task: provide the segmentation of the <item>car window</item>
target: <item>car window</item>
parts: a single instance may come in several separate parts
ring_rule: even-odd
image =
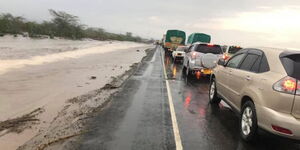
[[[195,51],[203,53],[207,53],[218,54],[222,54],[223,52],[221,46],[217,45],[211,45],[203,44],[199,44],[195,50]]]
[[[261,60],[261,55],[256,61],[252,67],[250,71],[253,72],[258,73],[259,71]]]
[[[284,52],[280,54],[280,59],[284,68],[286,72],[289,76],[300,80],[300,52],[294,51],[296,52]],[[300,82],[297,83],[300,84]]]
[[[178,51],[184,51],[185,49],[185,47],[179,47],[175,50]]]
[[[252,66],[253,66],[258,59],[259,57],[259,55],[252,54],[248,54],[245,58],[240,67],[241,70],[251,71]]]
[[[264,72],[268,72],[270,70],[268,62],[266,57],[265,54],[262,58],[260,67],[259,71],[260,73]]]
[[[238,55],[237,55],[231,58],[228,62],[226,66],[232,68],[237,68],[238,66],[241,62],[245,56],[247,54],[243,53]]]
[[[227,49],[228,46],[223,46],[221,47],[223,52],[224,53],[225,53]]]
[[[232,46],[230,47],[229,48],[228,53],[230,54],[234,54],[238,52],[238,51],[242,49],[241,47]]]
[[[192,45],[189,51],[195,51],[195,47],[197,46],[193,45]]]
[[[190,46],[187,48],[187,52],[191,52],[193,46]]]

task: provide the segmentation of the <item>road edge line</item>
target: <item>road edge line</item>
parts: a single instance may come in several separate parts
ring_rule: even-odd
[[[175,140],[176,150],[183,150],[182,143],[181,139],[178,125],[176,116],[175,111],[173,100],[171,93],[171,92],[167,76],[167,74],[164,61],[163,59],[162,52],[160,52],[161,56],[162,65],[163,65],[164,74],[166,85],[168,98],[169,102],[169,106],[170,110],[172,123],[173,129],[174,138]],[[159,50],[161,50],[160,47]]]

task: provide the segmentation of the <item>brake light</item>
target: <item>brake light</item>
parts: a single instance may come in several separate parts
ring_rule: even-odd
[[[227,54],[223,54],[222,58],[225,60],[229,59],[229,55]]]
[[[297,89],[297,80],[291,77],[286,77],[282,79],[277,82],[273,85],[273,89],[276,91],[290,94],[295,94]]]
[[[297,80],[297,88],[296,95],[300,95],[300,80]]]
[[[212,47],[215,45],[213,44],[207,44],[207,46]]]
[[[296,89],[296,80],[288,79],[283,82],[283,87],[288,90],[291,90],[292,91]]]
[[[192,59],[196,59],[196,57],[197,53],[195,52],[193,52],[192,55]]]

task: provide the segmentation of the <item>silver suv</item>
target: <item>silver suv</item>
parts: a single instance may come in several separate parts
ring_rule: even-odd
[[[241,50],[226,62],[220,58],[219,64],[214,70],[213,74],[211,77],[211,83],[209,93],[210,103],[219,103],[222,98],[226,102],[241,115],[240,120],[240,133],[242,138],[247,141],[254,139],[258,128],[261,128],[274,134],[285,137],[300,140],[300,51],[288,51],[283,49],[261,48],[249,48]]]
[[[212,69],[217,66],[217,61],[221,58],[223,53],[220,45],[206,44],[200,43],[196,43],[192,45],[186,50],[186,54],[184,58],[183,67],[183,72],[187,77],[191,77],[191,75],[199,74],[200,75],[209,75],[212,73]]]

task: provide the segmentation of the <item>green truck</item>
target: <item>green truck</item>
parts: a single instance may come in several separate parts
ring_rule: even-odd
[[[185,44],[186,37],[186,33],[184,31],[178,30],[168,30],[165,35],[163,40],[164,40],[163,44],[163,48],[168,51],[171,52],[177,48],[179,46],[184,46]]]
[[[211,36],[203,33],[195,33],[191,34],[188,38],[187,44],[189,44],[189,45],[197,42],[208,43],[212,42],[211,41]]]

